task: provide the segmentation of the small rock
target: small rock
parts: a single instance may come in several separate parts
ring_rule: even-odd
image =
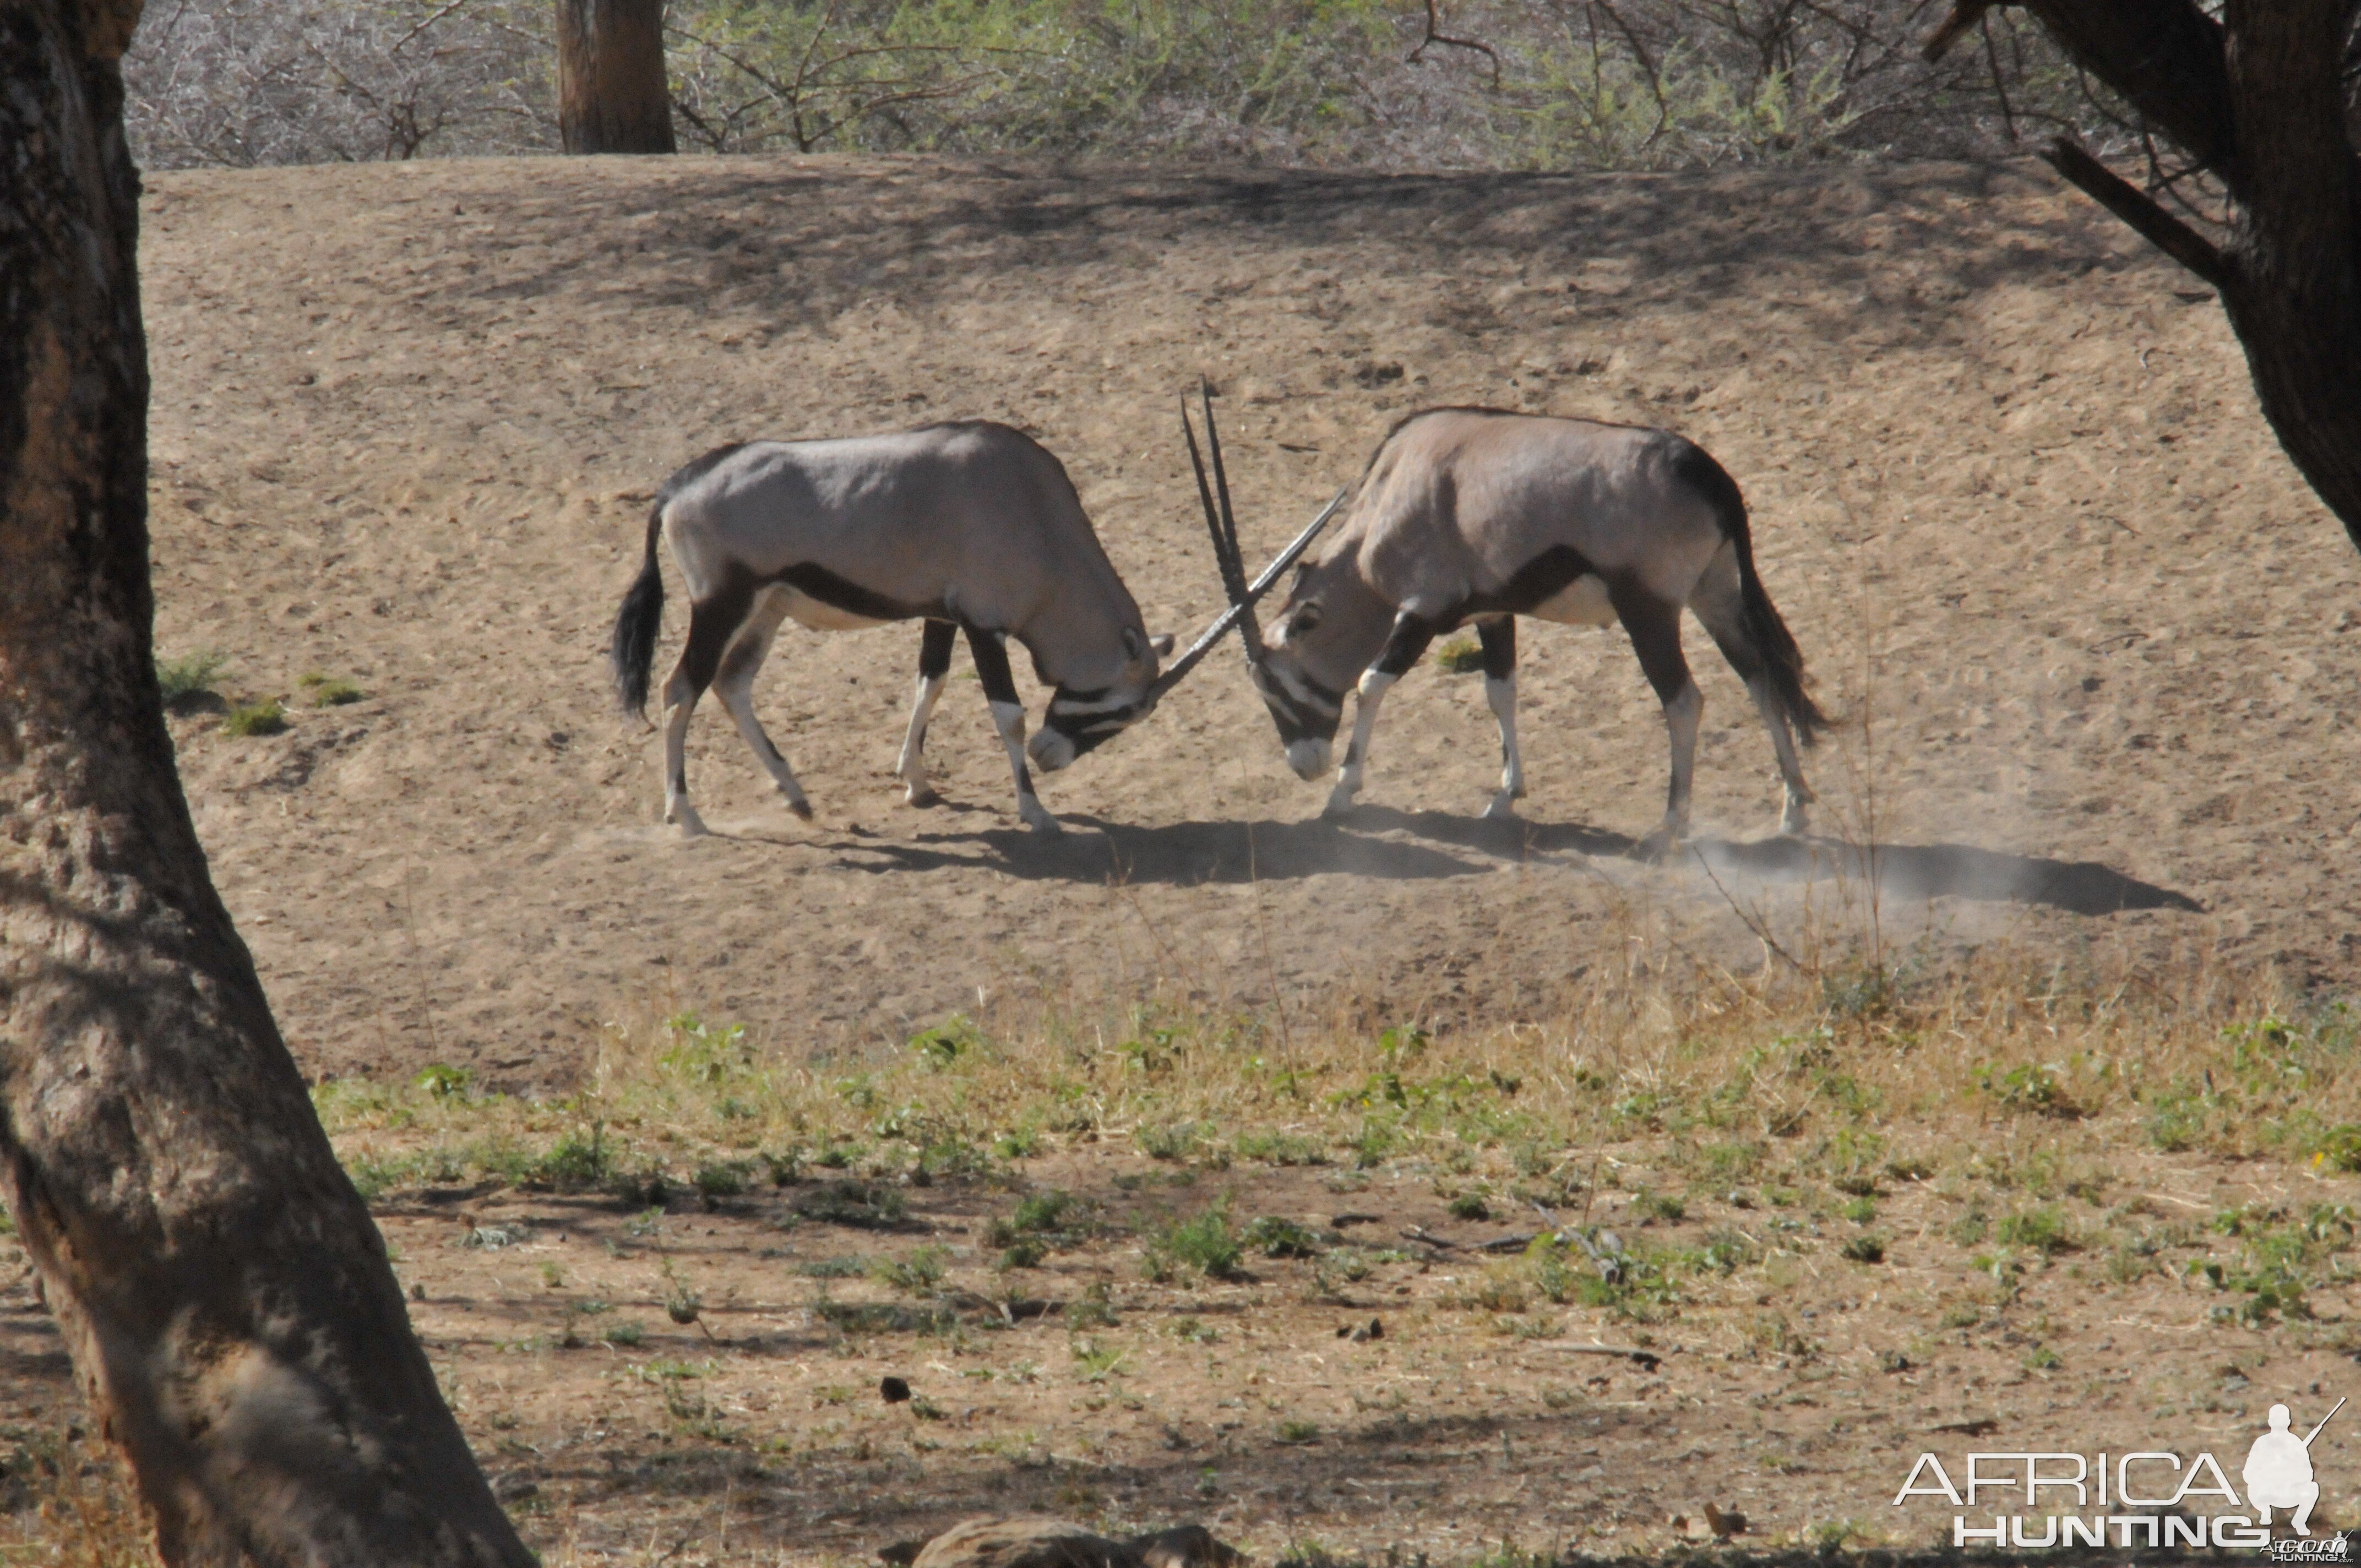
[[[912,1398],[912,1391],[906,1380],[898,1376],[887,1376],[881,1379],[880,1393],[884,1402],[891,1404],[908,1402]]]

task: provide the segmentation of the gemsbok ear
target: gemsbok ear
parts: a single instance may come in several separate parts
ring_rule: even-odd
[[[1154,634],[1150,640],[1150,646],[1159,658],[1170,655],[1177,645],[1174,634],[1168,632]]]

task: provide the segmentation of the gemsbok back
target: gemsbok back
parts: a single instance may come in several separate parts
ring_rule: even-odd
[[[1372,457],[1344,522],[1319,559],[1300,566],[1272,637],[1248,651],[1253,678],[1276,722],[1290,764],[1307,781],[1326,770],[1347,688],[1357,690],[1356,722],[1325,811],[1344,813],[1360,790],[1382,696],[1440,634],[1473,621],[1480,640],[1488,699],[1499,726],[1504,772],[1486,816],[1510,817],[1525,789],[1515,720],[1515,617],[1576,624],[1622,625],[1663,707],[1670,736],[1671,773],[1665,816],[1642,847],[1659,853],[1688,831],[1695,748],[1703,701],[1682,652],[1680,612],[1693,610],[1747,687],[1770,736],[1785,792],[1781,832],[1804,833],[1811,795],[1797,763],[1795,740],[1809,745],[1829,720],[1805,689],[1803,656],[1756,574],[1746,508],[1736,482],[1703,448],[1667,431],[1475,408],[1442,408],[1413,413],[1395,426]],[[1235,557],[1235,524],[1206,501],[1209,525]]]
[[[922,757],[928,725],[947,674],[955,635],[963,631],[1014,774],[1020,819],[1039,834],[1060,829],[1036,795],[1026,758],[1054,773],[1146,716],[1241,613],[1237,603],[1160,679],[1158,659],[1172,643],[1147,634],[1137,604],[1104,553],[1059,460],[1022,432],[990,422],[961,422],[873,437],[748,444],[720,448],[684,466],[662,486],[648,518],[642,568],[621,601],[609,651],[619,697],[627,713],[644,714],[664,593],[655,549],[662,534],[686,584],[692,606],[686,644],[665,687],[664,818],[692,835],[706,831],[687,795],[684,740],[701,694],[712,685],[790,809],[807,820],[813,814],[803,789],[752,709],[753,682],[784,619],[826,632],[923,620],[915,704],[896,769],[914,806],[936,802]],[[1012,638],[1031,654],[1038,677],[1056,689],[1029,743],[1005,642]],[[1291,554],[1266,572],[1255,593],[1266,591]]]

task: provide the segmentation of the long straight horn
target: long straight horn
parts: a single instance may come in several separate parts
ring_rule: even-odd
[[[1234,605],[1245,606],[1237,619],[1246,656],[1250,665],[1258,663],[1263,654],[1260,630],[1248,596],[1242,553],[1226,477],[1225,465],[1211,400],[1210,382],[1201,377],[1201,404],[1207,426],[1206,436],[1212,465],[1214,494],[1220,503],[1218,519],[1214,518],[1210,501],[1207,505],[1209,525],[1213,527],[1217,557],[1226,593]],[[1202,499],[1203,476],[1201,468],[1199,481]]]
[[[1286,570],[1305,552],[1323,527],[1343,506],[1350,488],[1340,488],[1311,523],[1245,588],[1241,597],[1174,661],[1149,688],[1147,705],[1153,707],[1214,647],[1270,588]]]
[[[1201,403],[1207,425],[1207,439],[1224,543],[1225,584],[1234,599],[1243,595],[1246,587],[1241,548],[1227,481],[1224,459],[1212,406],[1210,382],[1201,378]]]
[[[1195,480],[1216,562],[1217,569],[1229,601],[1235,606],[1241,596],[1244,587],[1242,568],[1233,565],[1232,546],[1217,510],[1184,393],[1180,401],[1184,431]]]

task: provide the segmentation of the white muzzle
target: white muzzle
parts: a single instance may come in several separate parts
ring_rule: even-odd
[[[1300,778],[1309,782],[1319,777],[1328,770],[1332,748],[1329,740],[1306,739],[1290,743],[1285,748],[1289,764]]]
[[[1064,734],[1045,727],[1030,738],[1027,750],[1034,764],[1045,773],[1054,773],[1071,765],[1076,759],[1076,751],[1072,740]]]

